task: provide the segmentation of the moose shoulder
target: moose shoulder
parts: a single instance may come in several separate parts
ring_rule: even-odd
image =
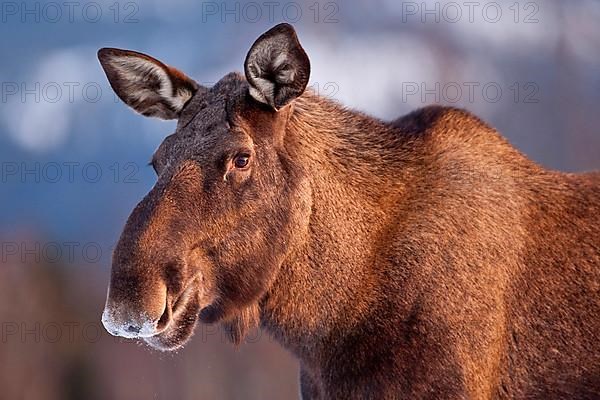
[[[165,139],[151,159],[157,174],[156,185],[132,212],[116,247],[103,323],[112,334],[141,339],[157,349],[180,348],[192,334],[196,322],[223,323],[234,342],[240,342],[248,328],[259,325],[300,358],[301,390],[304,399],[490,399],[494,398],[587,399],[600,395],[600,176],[596,174],[566,174],[543,169],[514,149],[493,129],[464,110],[429,106],[389,123],[349,110],[306,89],[310,73],[309,60],[290,25],[280,24],[261,36],[251,47],[244,66],[245,76],[229,74],[211,88],[202,87],[184,74],[142,53],[102,48],[98,56],[114,90],[125,103],[144,115],[178,119],[177,131]]]

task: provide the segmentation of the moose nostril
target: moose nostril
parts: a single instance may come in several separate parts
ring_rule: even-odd
[[[126,331],[130,333],[134,333],[136,334],[140,332],[142,328],[131,325],[126,328]]]
[[[169,323],[171,318],[171,310],[167,303],[165,306],[164,312],[158,321],[156,325],[156,330],[161,331],[166,328],[166,327]]]

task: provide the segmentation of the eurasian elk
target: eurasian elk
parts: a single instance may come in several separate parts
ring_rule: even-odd
[[[245,76],[229,73],[211,88],[203,87],[179,71],[139,52],[105,48],[97,54],[114,90],[125,103],[146,116],[178,120],[177,130],[163,141],[151,159],[158,178],[155,186],[133,211],[116,246],[103,323],[111,334],[140,339],[163,351],[181,347],[192,334],[196,322],[223,323],[233,342],[240,342],[249,328],[259,325],[299,358],[303,399],[490,399],[494,398],[581,399],[600,398],[600,174],[568,174],[543,169],[516,150],[492,128],[464,110],[435,106],[418,110],[389,123],[343,107],[306,89],[311,64],[290,24],[278,25],[259,37],[249,50],[244,65]]]

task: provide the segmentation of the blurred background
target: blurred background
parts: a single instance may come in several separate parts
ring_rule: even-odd
[[[100,0],[91,2],[2,1],[0,10],[0,70],[1,84],[0,125],[0,399],[285,399],[298,397],[297,362],[266,335],[255,331],[238,350],[226,342],[218,327],[200,325],[190,345],[177,353],[159,353],[135,342],[113,338],[99,324],[109,273],[111,252],[128,214],[154,183],[156,177],[146,162],[165,136],[173,132],[175,124],[136,116],[114,96],[95,57],[97,49],[106,46],[140,50],[180,69],[207,86],[233,70],[241,71],[246,51],[260,34],[281,21],[294,24],[312,63],[311,87],[321,94],[386,120],[427,104],[438,103],[468,108],[497,128],[520,150],[547,167],[568,171],[600,169],[600,1],[575,1],[417,2],[394,0],[348,1],[260,1],[252,2],[173,0]]]

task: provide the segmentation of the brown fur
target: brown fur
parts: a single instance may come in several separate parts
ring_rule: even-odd
[[[209,90],[198,91],[181,112],[177,132],[166,139],[154,155],[158,183],[131,214],[115,253],[108,304],[120,309],[123,320],[144,312],[159,322],[159,333],[144,340],[159,348],[178,348],[191,334],[196,320],[225,323],[235,343],[257,322],[298,357],[301,364],[301,388],[303,399],[504,399],[508,398],[589,399],[600,397],[600,174],[567,174],[546,170],[524,157],[491,127],[465,111],[443,107],[426,107],[389,124],[348,109],[308,91],[279,109],[257,102],[249,96],[246,79],[231,73]],[[242,149],[252,154],[249,170],[231,168],[231,159]]]

